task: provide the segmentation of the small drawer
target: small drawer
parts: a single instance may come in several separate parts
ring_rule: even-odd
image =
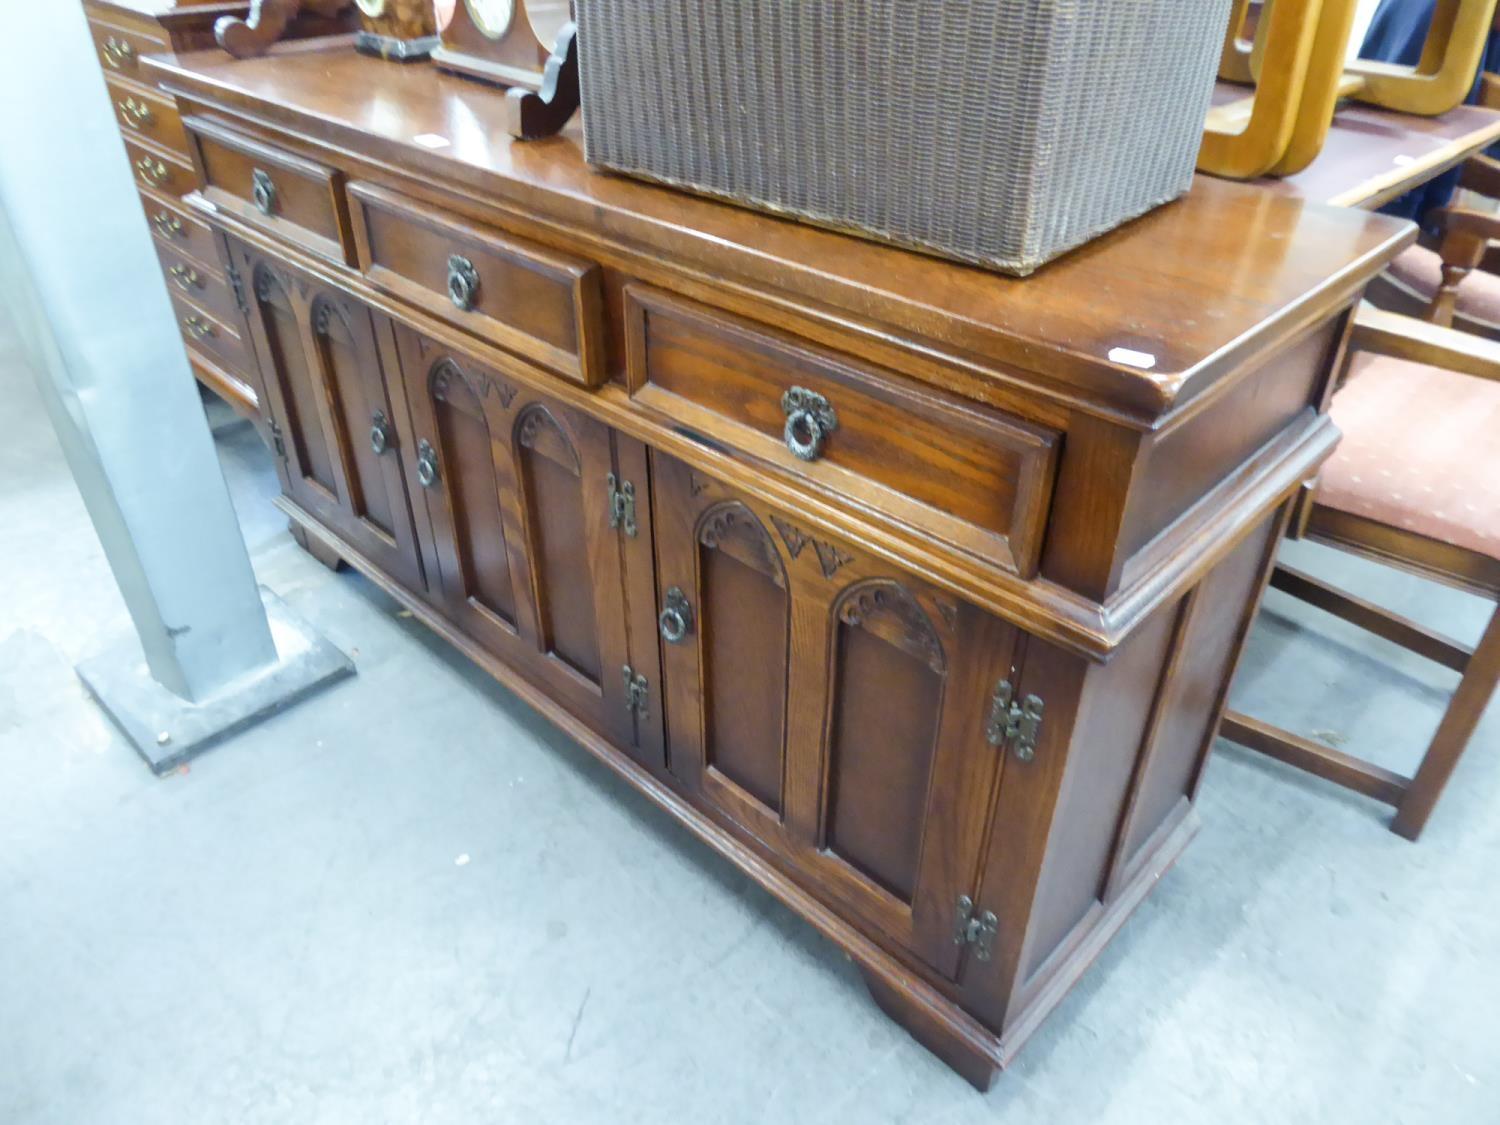
[[[138,29],[124,27],[102,21],[90,21],[90,30],[100,64],[106,75],[115,75],[138,81],[144,81],[140,60],[143,55],[171,53],[170,44],[166,41],[149,35]]]
[[[157,242],[156,248],[169,290],[206,310],[218,320],[231,325],[238,324],[239,312],[231,286],[220,272],[200,262],[193,261]]]
[[[183,120],[190,154],[196,167],[203,196],[217,207],[280,238],[340,264],[353,264],[353,255],[347,252],[346,221],[342,196],[342,172],[256,140],[212,120],[190,116]]]
[[[125,134],[145,137],[187,160],[186,136],[175,103],[166,97],[111,78],[107,74],[106,79],[109,95],[117,120]]]
[[[176,292],[171,292],[171,299],[184,339],[190,347],[206,355],[210,360],[235,372],[240,372],[250,368],[249,353],[240,334],[233,328],[203,308]]]
[[[158,241],[201,262],[210,263],[219,261],[211,228],[173,200],[143,189],[140,193],[141,202],[154,236]]]
[[[1035,573],[1053,486],[1059,433],[910,381],[748,320],[637,284],[627,287],[625,298],[627,372],[632,401],[655,410],[675,430],[776,466],[861,508],[868,517],[959,545],[973,555],[1028,577]]]
[[[195,178],[192,168],[178,158],[161,152],[144,144],[129,135],[124,138],[128,157],[138,186],[153,190],[169,197],[178,198],[195,188]]]
[[[584,386],[596,386],[606,379],[602,359],[602,293],[599,267],[590,261],[439,212],[430,206],[368,184],[355,183],[348,188],[359,264],[372,283],[481,337],[487,338]]]

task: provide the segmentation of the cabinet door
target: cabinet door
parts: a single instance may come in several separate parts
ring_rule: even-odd
[[[627,646],[623,559],[627,543],[649,557],[650,546],[635,519],[612,519],[611,487],[623,488],[614,434],[602,424],[520,384],[464,354],[452,351],[403,326],[397,332],[405,390],[415,433],[414,492],[422,495],[431,525],[440,604],[453,623],[490,652],[543,681],[553,695],[649,763],[660,764],[660,703],[655,701],[654,635],[648,637],[652,659],[632,662]]]
[[[660,603],[664,610],[663,678],[666,685],[670,769],[704,801],[752,831],[813,885],[946,973],[956,974],[959,950],[953,939],[957,897],[973,891],[980,846],[1001,760],[985,734],[990,693],[1017,660],[1015,631],[999,621],[805,525],[795,515],[768,508],[662,455],[653,455],[653,487]]]
[[[402,445],[376,340],[376,323],[370,311],[336,289],[319,284],[274,259],[230,241],[231,259],[250,292],[248,323],[282,464],[283,485],[290,498],[341,536],[379,568],[416,590],[424,585],[401,463]]]

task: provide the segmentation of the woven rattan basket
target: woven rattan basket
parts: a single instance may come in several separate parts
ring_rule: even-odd
[[[1055,256],[1184,192],[1190,186],[1230,0],[577,0],[586,157],[598,165],[1009,272],[1026,274]]]

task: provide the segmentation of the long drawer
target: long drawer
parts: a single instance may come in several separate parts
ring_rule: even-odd
[[[971,553],[1029,578],[1036,570],[1052,490],[1059,435],[1053,431],[902,379],[749,320],[635,283],[625,293],[627,376],[632,399],[690,436],[773,465],[864,509],[870,516],[960,545]]]
[[[373,283],[466,330],[496,342],[587,387],[604,382],[602,295],[599,266],[581,258],[490,227],[478,226],[401,195],[369,184],[355,183],[348,188],[359,265]]]

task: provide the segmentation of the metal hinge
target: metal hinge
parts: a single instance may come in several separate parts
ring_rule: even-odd
[[[280,459],[286,460],[287,456],[285,443],[282,430],[277,421],[271,420],[268,424],[274,449]]]
[[[635,502],[635,487],[631,481],[619,481],[612,471],[607,476],[607,500],[609,507],[609,524],[612,529],[623,528],[628,537],[636,537],[637,533]]]
[[[645,718],[648,710],[649,685],[645,676],[636,672],[630,665],[626,664],[622,669],[627,709],[639,719]]]
[[[249,310],[248,304],[245,296],[242,276],[234,264],[227,265],[226,273],[232,289],[236,305],[242,314],[248,314]]]
[[[1019,760],[1029,762],[1034,758],[1044,712],[1044,701],[1036,695],[1027,695],[1021,702],[1016,702],[1014,689],[1009,679],[1002,679],[996,686],[992,695],[989,717],[986,727],[986,738],[992,746],[1000,747],[1009,744]]]
[[[975,956],[982,961],[990,961],[994,942],[998,928],[998,919],[993,912],[987,911],[975,916],[975,905],[968,895],[960,895],[957,900],[954,939],[955,945],[974,945]]]

